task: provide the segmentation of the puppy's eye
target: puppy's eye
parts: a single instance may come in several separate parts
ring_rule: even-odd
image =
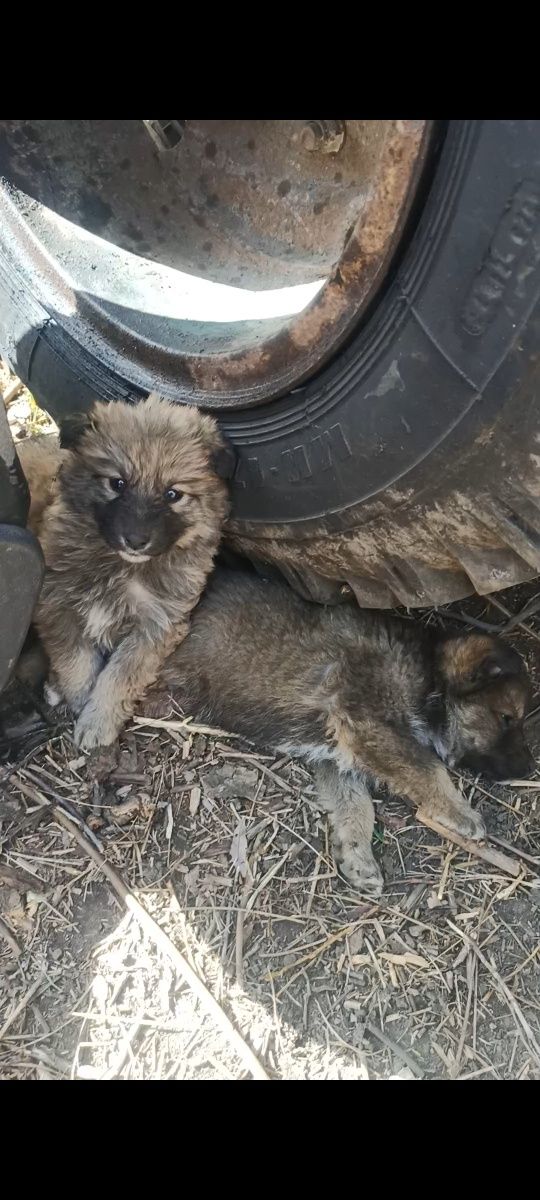
[[[126,486],[126,482],[123,478],[117,477],[113,477],[109,479],[109,483],[111,487],[116,493],[122,493]]]
[[[168,503],[172,504],[178,501],[184,497],[184,493],[178,490],[173,488],[169,488],[164,494],[164,498]]]
[[[501,714],[501,720],[504,727],[507,728],[511,727],[514,723],[515,719],[512,715],[508,714]]]

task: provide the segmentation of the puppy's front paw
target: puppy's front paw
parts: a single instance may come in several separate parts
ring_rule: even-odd
[[[486,827],[483,818],[477,811],[470,809],[464,816],[464,823],[468,828],[468,833],[463,833],[463,836],[467,836],[473,840],[481,841],[486,838]]]
[[[446,807],[439,811],[425,810],[426,816],[435,820],[451,832],[456,833],[463,837],[480,842],[486,838],[486,829],[483,819],[480,814],[470,807],[456,807]],[[422,810],[418,810],[420,816]]]
[[[98,747],[110,745],[116,740],[121,728],[115,721],[111,714],[100,708],[90,700],[83,709],[76,723],[74,731],[74,739],[77,746],[86,751],[92,750]]]
[[[54,708],[60,705],[62,701],[62,695],[58,688],[51,682],[46,682],[44,685],[44,698],[49,707]]]
[[[383,877],[370,849],[353,842],[344,841],[334,846],[334,854],[339,871],[355,889],[373,898],[380,898],[384,885]]]

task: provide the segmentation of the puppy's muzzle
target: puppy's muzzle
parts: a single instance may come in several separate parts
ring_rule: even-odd
[[[129,552],[133,552],[137,554],[141,554],[151,549],[151,540],[144,531],[133,531],[119,537],[120,548]]]

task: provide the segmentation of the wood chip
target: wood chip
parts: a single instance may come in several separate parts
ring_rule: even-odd
[[[430,968],[433,965],[427,960],[421,956],[412,952],[406,952],[402,954],[397,954],[380,951],[380,957],[392,964],[399,966],[413,966],[424,969]]]
[[[190,814],[193,816],[197,813],[200,804],[202,792],[200,786],[194,786],[191,790],[190,794],[189,809]]]

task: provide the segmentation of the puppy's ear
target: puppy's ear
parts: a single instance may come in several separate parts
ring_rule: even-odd
[[[525,669],[517,653],[510,647],[492,638],[473,634],[469,636],[449,638],[442,645],[441,661],[442,671],[449,689],[457,696],[463,696],[480,691],[496,681],[522,675]]]
[[[201,440],[209,456],[210,463],[218,477],[228,481],[233,478],[237,462],[237,453],[230,439],[219,429],[216,419],[191,407],[190,411],[191,416],[195,418]]]
[[[63,449],[76,450],[84,433],[92,427],[90,414],[87,412],[70,414],[63,419],[60,424],[60,447]]]
[[[221,444],[212,451],[212,465],[218,477],[225,480],[229,480],[233,478],[237,461],[237,456],[235,448],[226,436],[220,433]]]

